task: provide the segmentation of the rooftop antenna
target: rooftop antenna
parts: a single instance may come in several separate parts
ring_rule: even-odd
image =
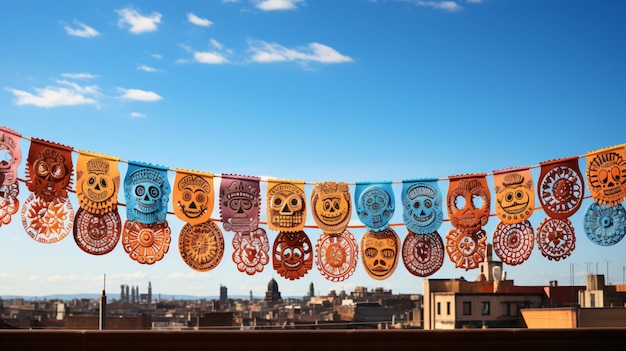
[[[102,293],[99,300],[100,305],[99,314],[99,330],[105,330],[106,328],[106,294],[105,290],[106,284],[106,274],[104,274],[103,288]]]

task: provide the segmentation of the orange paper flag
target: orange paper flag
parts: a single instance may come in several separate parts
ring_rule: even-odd
[[[79,153],[76,168],[76,193],[80,207],[93,214],[103,214],[117,209],[119,188],[120,188],[120,173],[118,169],[118,164],[119,158],[104,155],[81,150]]]
[[[289,232],[299,231],[303,230],[306,219],[306,203],[304,187],[304,181],[294,180],[288,180],[268,179],[267,202],[267,223],[270,230]]]
[[[178,218],[192,225],[203,223],[209,221],[214,208],[214,197],[213,174],[201,172],[177,169],[173,190],[174,212]]]
[[[495,208],[496,214],[501,221],[508,224],[522,223],[530,217],[534,210],[534,187],[532,178],[529,167],[520,167],[501,170],[493,172],[494,176],[494,187],[496,195],[496,199]]]
[[[587,164],[587,169],[586,174],[588,187],[594,200],[601,205],[612,206],[622,203],[626,198],[626,144],[622,144],[616,146],[595,150],[586,154]]]

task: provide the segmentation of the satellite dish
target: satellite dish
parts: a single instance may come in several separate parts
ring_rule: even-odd
[[[497,266],[495,266],[492,268],[492,272],[493,280],[497,281],[501,281],[502,279],[502,271],[501,267]]]

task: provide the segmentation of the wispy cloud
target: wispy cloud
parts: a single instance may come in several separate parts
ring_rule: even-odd
[[[137,10],[128,7],[116,11],[120,17],[117,24],[122,28],[129,26],[129,31],[134,34],[139,34],[147,32],[152,32],[158,29],[157,25],[161,22],[162,14],[155,12],[147,16],[143,15]]]
[[[213,22],[205,18],[201,18],[192,13],[188,13],[187,16],[188,21],[193,24],[199,26],[207,27],[212,26]]]
[[[249,43],[249,49],[252,53],[252,59],[254,62],[267,63],[293,61],[303,63],[314,62],[327,64],[352,62],[354,60],[348,56],[343,55],[331,47],[318,43],[311,43],[307,46],[294,49],[287,48],[278,44],[252,40]]]
[[[149,72],[157,72],[161,70],[145,65],[141,65],[137,67],[137,69],[142,71]]]
[[[148,102],[152,102],[161,100],[163,98],[155,92],[136,89],[131,89],[117,88],[122,94],[120,98],[124,100],[131,100]]]
[[[98,77],[99,76],[87,73],[62,73],[61,76],[72,79],[94,79]]]
[[[132,118],[143,118],[148,117],[145,114],[136,112],[131,112],[131,114],[130,114]]]
[[[415,1],[417,6],[433,8],[434,9],[452,12],[456,12],[462,10],[462,6],[457,3],[458,2],[452,1]]]
[[[95,37],[101,35],[98,31],[91,27],[85,24],[75,20],[74,23],[77,28],[73,28],[68,25],[64,27],[68,35],[86,38]]]
[[[19,106],[30,105],[45,108],[50,108],[62,106],[91,105],[99,106],[98,98],[101,96],[98,86],[93,85],[89,86],[81,86],[75,83],[64,80],[56,80],[57,86],[48,86],[44,88],[35,88],[35,92],[31,93],[23,90],[15,89],[6,87],[5,89],[14,95],[13,103]]]
[[[256,2],[256,6],[257,8],[264,11],[276,11],[293,10],[297,8],[297,4],[303,3],[303,0],[264,0]]]

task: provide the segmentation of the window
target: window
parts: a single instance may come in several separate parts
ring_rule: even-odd
[[[451,302],[447,302],[447,315],[450,315],[451,311]]]
[[[467,302],[463,302],[463,315],[471,315],[471,302],[465,301]]]
[[[489,315],[490,313],[490,302],[482,302],[481,305],[482,307],[481,312],[482,310],[482,315]]]
[[[439,302],[437,302],[437,315],[440,315],[441,313],[441,303]]]
[[[590,307],[596,307],[595,295],[594,293],[590,293]]]

